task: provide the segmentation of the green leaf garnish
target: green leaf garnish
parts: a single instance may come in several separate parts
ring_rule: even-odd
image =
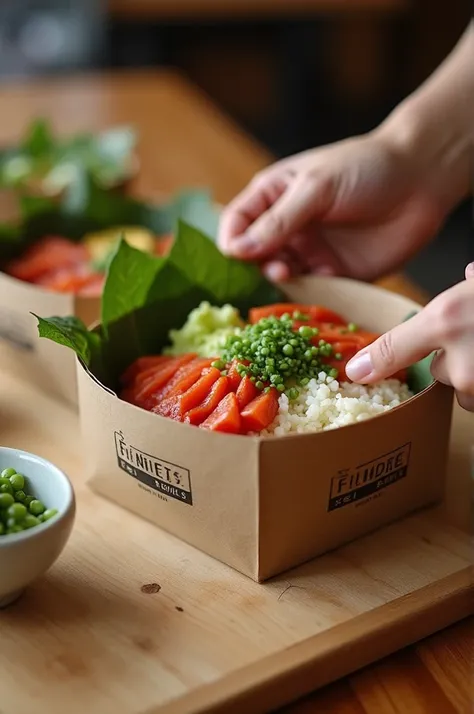
[[[138,356],[160,352],[168,343],[169,329],[182,327],[191,310],[205,299],[218,306],[229,302],[246,314],[249,307],[281,301],[284,297],[282,292],[268,281],[254,265],[239,262],[222,255],[212,240],[187,224],[180,221],[171,253],[167,258],[155,257],[133,248],[121,239],[109,264],[101,305],[102,326],[100,331],[89,332],[93,337],[90,343],[84,334],[84,325],[73,318],[49,318],[39,323],[40,335],[73,349],[96,376],[103,372],[106,386],[114,388],[123,369]]]
[[[38,321],[38,330],[40,337],[44,337],[69,348],[73,349],[86,366],[90,365],[93,358],[98,355],[100,348],[100,335],[89,331],[82,321],[76,317],[56,317],[42,318],[34,314]]]

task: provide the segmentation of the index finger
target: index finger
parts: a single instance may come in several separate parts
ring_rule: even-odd
[[[346,374],[352,381],[367,384],[371,384],[390,377],[400,370],[405,368],[426,357],[441,346],[433,328],[433,325],[425,308],[413,317],[384,334],[368,346],[356,354],[346,365]]]
[[[258,218],[266,212],[278,199],[285,191],[287,184],[284,180],[278,180],[270,174],[259,180],[251,182],[223,211],[219,228],[218,242],[219,246],[224,253],[233,254],[235,245],[238,240]]]

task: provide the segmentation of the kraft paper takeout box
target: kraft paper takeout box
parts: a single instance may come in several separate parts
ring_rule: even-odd
[[[65,347],[61,347],[38,337],[38,327],[36,318],[31,314],[62,316],[76,315],[88,326],[98,319],[100,314],[100,298],[82,298],[69,294],[54,293],[38,286],[23,282],[0,271],[0,370],[7,371],[24,380],[35,383],[50,394],[77,406],[77,385],[74,353]]]
[[[315,434],[266,439],[213,433],[163,418],[121,401],[78,363],[79,398],[87,468],[91,487],[100,494],[146,518],[185,541],[260,582],[386,524],[418,508],[437,502],[443,497],[453,397],[452,390],[439,383],[432,384],[403,405],[363,423]],[[287,287],[288,298],[298,302],[324,304],[370,330],[382,332],[401,322],[411,311],[421,308],[410,300],[375,287],[344,279],[306,279]]]

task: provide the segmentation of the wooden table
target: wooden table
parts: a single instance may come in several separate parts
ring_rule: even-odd
[[[146,73],[44,82],[0,89],[2,120],[0,126],[0,143],[17,140],[28,120],[39,115],[49,116],[61,132],[103,128],[113,124],[132,123],[139,128],[141,169],[135,188],[139,192],[149,194],[160,191],[172,191],[184,185],[211,186],[218,201],[226,202],[247,183],[254,173],[270,162],[271,156],[246,135],[182,78],[172,73]],[[322,691],[286,710],[290,712],[336,712],[343,714],[435,714],[468,713],[472,699],[472,620],[463,622]],[[402,276],[394,276],[385,281],[386,286],[423,302],[427,297]]]

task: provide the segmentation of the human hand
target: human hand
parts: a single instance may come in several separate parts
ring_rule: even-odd
[[[277,163],[257,175],[245,190],[224,210],[220,228],[219,243],[223,252],[242,259],[259,261],[269,278],[276,281],[285,280],[296,274],[308,272],[325,275],[338,274],[366,280],[371,280],[399,266],[433,236],[449,208],[445,208],[420,170],[419,156],[404,151],[382,130],[367,135],[306,152]]]
[[[370,384],[379,381],[427,356],[435,350],[439,350],[432,363],[431,371],[435,379],[443,383],[454,387],[459,404],[468,411],[474,411],[474,262],[466,267],[466,280],[440,294],[415,316],[386,333],[351,359],[346,366],[347,376],[353,381],[365,384]]]

